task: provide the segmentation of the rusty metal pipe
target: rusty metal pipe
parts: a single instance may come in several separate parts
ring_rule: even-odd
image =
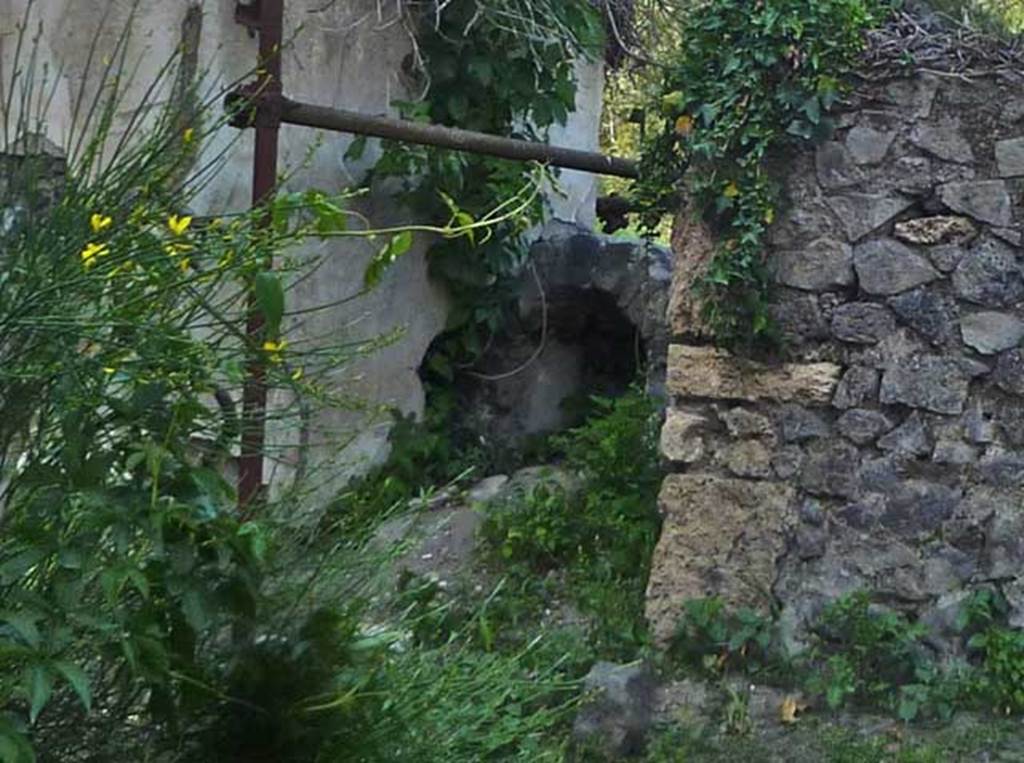
[[[282,97],[280,104],[281,121],[285,123],[426,145],[520,161],[535,161],[559,167],[598,174],[634,178],[638,176],[637,163],[632,160],[532,141],[509,138],[455,128],[378,116],[372,116],[346,110],[301,103]]]
[[[245,513],[264,492],[263,473],[266,427],[267,392],[265,362],[257,349],[249,362],[243,392],[238,488],[239,508]],[[259,68],[252,90],[273,101],[282,95],[281,47],[283,38],[283,0],[253,0],[248,4],[236,4],[235,19],[259,37]],[[264,206],[273,196],[277,175],[280,119],[275,108],[258,109],[255,121],[255,138],[253,172],[252,204],[255,209]],[[252,347],[260,348],[264,327],[264,319],[255,302],[255,297],[250,295],[246,331]],[[269,209],[260,220],[262,225],[270,225]],[[266,267],[273,268],[273,255],[268,253]]]

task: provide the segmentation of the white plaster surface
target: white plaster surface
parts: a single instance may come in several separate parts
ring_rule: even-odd
[[[127,58],[129,70],[137,67],[127,86],[126,108],[118,115],[119,124],[125,124],[149,83],[179,45],[181,24],[190,5],[198,5],[204,13],[199,60],[209,82],[221,85],[246,79],[256,61],[257,43],[233,18],[233,0],[141,0],[131,21],[132,0],[35,0],[30,24],[41,24],[40,60],[60,76],[44,130],[59,145],[66,145],[76,96],[82,79],[95,88],[96,73],[86,74],[91,43],[98,34],[98,66],[127,25],[132,29]],[[396,3],[371,0],[287,0],[284,68],[285,94],[296,99],[374,114],[392,113],[391,101],[409,96],[402,75],[402,62],[412,49],[407,33],[395,15]],[[444,329],[448,306],[442,289],[428,280],[424,254],[428,241],[419,236],[415,248],[391,269],[380,286],[368,296],[290,321],[286,330],[290,343],[319,342],[333,345],[399,332],[395,342],[346,367],[331,380],[336,389],[350,397],[397,407],[407,413],[422,413],[423,393],[416,371],[431,340]],[[323,482],[319,497],[329,495],[347,476],[387,457],[386,426],[368,426],[366,413],[329,409],[315,423],[311,464]],[[379,150],[372,140],[362,160],[352,164],[343,158],[352,136],[287,126],[281,130],[282,168],[294,171],[289,186],[336,191],[359,181]],[[311,246],[307,255],[327,255],[318,273],[290,291],[289,310],[334,303],[357,292],[373,246],[363,241],[349,239]],[[210,152],[227,148],[226,164],[197,201],[196,213],[215,214],[248,206],[251,191],[252,133],[225,128],[203,147]],[[596,148],[603,74],[599,65],[580,65],[580,102],[586,106],[552,135],[552,142],[588,149]],[[562,184],[570,194],[553,202],[556,217],[592,223],[596,180],[582,173],[563,173]],[[0,59],[9,72],[16,28],[28,0],[0,0]],[[368,199],[361,209],[376,226],[408,220],[388,199]],[[298,442],[297,422],[271,428],[271,436],[283,443]],[[292,454],[285,456],[283,475],[296,460]],[[340,461],[337,455],[343,443],[349,443]]]

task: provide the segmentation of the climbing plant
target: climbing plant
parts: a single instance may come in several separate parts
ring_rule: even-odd
[[[553,124],[564,124],[575,103],[574,58],[598,49],[604,35],[600,16],[586,0],[551,2],[453,0],[418,18],[417,46],[422,58],[426,94],[422,101],[398,103],[404,117],[498,135],[540,140]],[[429,251],[431,275],[447,286],[454,303],[445,343],[430,359],[430,369],[442,379],[452,379],[454,363],[470,363],[479,355],[489,336],[500,329],[510,280],[520,273],[528,252],[522,233],[543,219],[543,202],[539,198],[520,215],[492,228],[486,236],[438,241]],[[515,195],[537,172],[536,166],[408,144],[386,143],[384,153],[374,170],[375,178],[400,178],[405,200],[421,218],[440,222],[451,218],[451,199],[458,199],[461,212],[476,217]]]
[[[699,285],[709,325],[721,341],[734,343],[767,338],[771,332],[768,310],[768,279],[763,255],[765,235],[776,214],[778,190],[769,173],[766,158],[781,146],[824,138],[835,126],[829,114],[844,93],[844,78],[849,74],[865,44],[865,31],[881,19],[888,4],[880,0],[709,0],[686,14],[678,58],[667,65],[659,105],[660,125],[644,146],[635,194],[647,229],[655,228],[667,210],[678,206],[678,194],[685,189],[695,210],[711,223],[722,241]]]

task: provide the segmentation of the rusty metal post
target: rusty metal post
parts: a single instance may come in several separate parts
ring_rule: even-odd
[[[246,88],[261,102],[256,106],[252,201],[254,209],[265,205],[273,195],[277,176],[280,118],[278,103],[282,94],[281,47],[283,36],[283,0],[252,0],[249,4],[237,3],[235,11],[235,20],[257,35],[259,44],[257,80]],[[241,446],[238,483],[239,509],[246,511],[264,492],[263,471],[266,430],[267,389],[265,361],[259,352],[264,325],[263,316],[251,295],[248,306],[247,333],[253,355],[248,366],[248,374],[243,391]],[[270,225],[269,209],[262,219],[262,224]],[[273,268],[273,255],[268,253],[267,268]]]

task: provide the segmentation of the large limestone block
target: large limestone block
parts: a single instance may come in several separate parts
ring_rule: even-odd
[[[657,642],[664,644],[670,639],[686,602],[696,598],[718,596],[731,606],[749,606],[767,610],[772,604],[771,592],[775,579],[777,562],[786,551],[787,537],[795,523],[794,489],[778,483],[722,478],[707,474],[669,475],[664,482],[660,498],[661,510],[665,519],[660,540],[654,554],[647,592],[645,611]]]
[[[736,357],[723,349],[676,344],[669,347],[668,374],[667,384],[670,393],[684,397],[754,401],[765,400],[825,405],[830,402],[839,380],[841,368],[834,363],[782,364],[772,366]]]
[[[705,274],[716,250],[716,242],[708,225],[699,218],[694,210],[687,206],[682,209],[675,219],[671,239],[671,247],[674,255],[673,280],[669,297],[667,321],[672,336],[710,337],[711,332],[702,317],[703,304],[697,294],[696,285]]]

